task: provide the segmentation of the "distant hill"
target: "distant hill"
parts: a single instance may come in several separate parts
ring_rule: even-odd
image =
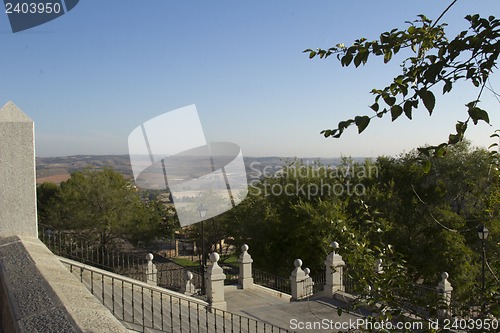
[[[109,167],[121,173],[127,177],[132,177],[132,173],[129,156],[127,155],[79,155],[75,156],[55,157],[36,157],[36,169],[37,183],[42,183],[47,181],[57,183],[69,179],[71,173],[82,170],[86,167],[92,166],[98,169]]]
[[[50,182],[59,183],[68,179],[73,172],[83,170],[85,167],[92,166],[98,169],[109,167],[121,173],[126,177],[133,177],[129,156],[127,155],[77,155],[75,156],[53,157],[36,157],[36,169],[37,183]],[[249,178],[255,177],[263,173],[264,167],[267,173],[279,170],[285,163],[293,161],[296,158],[284,157],[245,157],[244,161]],[[342,158],[299,158],[306,164],[311,165],[319,160],[324,165],[338,165]],[[353,158],[353,160],[361,162],[366,158]]]

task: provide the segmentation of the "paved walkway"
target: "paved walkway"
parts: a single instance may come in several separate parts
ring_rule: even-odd
[[[349,314],[344,312],[339,317],[337,307],[344,305],[344,303],[333,299],[321,297],[317,297],[308,301],[290,302],[290,296],[285,294],[279,297],[271,292],[265,292],[263,288],[256,287],[252,289],[244,290],[232,286],[226,287],[225,296],[228,311],[249,317],[298,332],[330,332],[347,331],[345,326],[351,324],[355,323],[364,317],[360,314]]]

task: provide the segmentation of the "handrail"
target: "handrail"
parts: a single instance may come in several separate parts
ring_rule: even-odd
[[[246,332],[251,333],[272,332],[276,333],[289,332],[289,330],[269,323],[229,312],[213,308],[207,303],[192,297],[141,282],[68,259],[60,257],[60,261],[67,266],[72,273],[79,277],[80,282],[84,283],[91,293],[103,303],[112,313],[118,319],[133,329],[143,330],[147,328],[159,330],[168,330],[172,332]]]
[[[140,257],[136,255],[113,250],[108,250],[85,240],[78,236],[65,231],[59,231],[47,226],[39,225],[39,238],[54,254],[88,264],[94,267],[96,267],[141,281],[146,283],[147,266],[148,262],[145,257]],[[199,267],[184,267],[167,258],[155,257],[154,261],[157,267],[158,284],[162,287],[175,290],[180,290],[185,273],[189,270],[194,276],[192,281],[197,287],[201,286],[202,274]]]
[[[256,269],[253,269],[253,275],[254,283],[267,287],[271,289],[290,294],[291,292],[290,280],[279,276]]]

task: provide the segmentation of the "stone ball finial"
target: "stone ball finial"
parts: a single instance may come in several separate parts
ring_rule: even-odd
[[[441,276],[443,280],[447,280],[449,278],[449,274],[447,272],[443,272],[441,275]]]
[[[149,261],[152,261],[154,257],[155,256],[151,253],[149,253],[146,255],[146,259]]]
[[[242,252],[244,252],[248,251],[249,247],[247,244],[243,244],[241,248]]]
[[[294,262],[294,266],[298,268],[302,266],[302,260],[300,259],[296,259]]]
[[[305,268],[304,271],[304,272],[307,276],[308,274],[309,276],[310,270],[309,268]]]
[[[339,243],[335,241],[334,240],[331,244],[331,247],[335,250],[339,248]]]
[[[193,279],[193,275],[192,272],[188,271],[187,270],[185,275],[187,280],[190,281]]]
[[[214,263],[218,262],[220,258],[220,255],[216,252],[212,252],[209,257],[211,262]]]

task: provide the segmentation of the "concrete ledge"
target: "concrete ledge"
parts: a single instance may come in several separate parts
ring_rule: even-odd
[[[47,248],[41,241],[34,237],[22,236],[0,237],[0,310],[2,315],[0,319],[0,330],[4,332],[38,332],[42,333],[65,332],[93,332],[98,333],[113,332],[129,332],[120,323],[64,266]]]
[[[356,296],[346,293],[342,291],[338,291],[334,293],[333,298],[339,301],[341,301],[351,305],[356,301]]]
[[[276,297],[282,298],[286,300],[291,300],[292,296],[283,292],[277,291],[273,289],[259,285],[254,283],[252,287],[254,289],[258,289],[259,291],[267,293],[272,295]]]

